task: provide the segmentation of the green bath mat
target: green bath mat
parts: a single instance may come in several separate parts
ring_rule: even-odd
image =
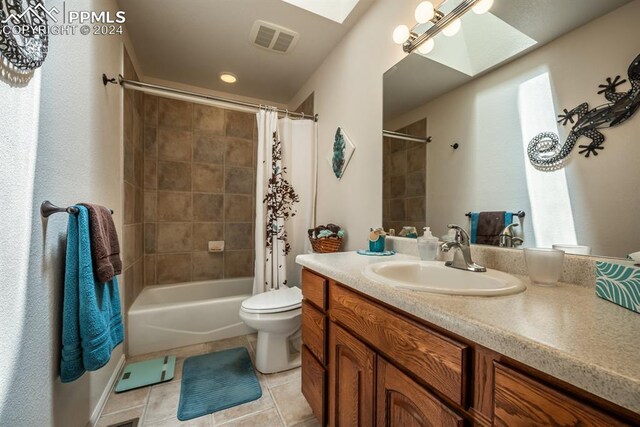
[[[174,377],[176,356],[165,356],[156,359],[134,363],[127,365],[123,371],[121,378],[116,387],[114,392],[118,393],[146,386],[171,380]]]
[[[262,396],[262,391],[258,380],[254,372],[250,357],[246,348],[239,347],[231,349],[192,357],[185,360],[182,373],[182,381],[177,418],[182,421],[188,420],[258,399]]]

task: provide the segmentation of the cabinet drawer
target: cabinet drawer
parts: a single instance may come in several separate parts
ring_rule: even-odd
[[[414,381],[382,358],[378,358],[377,393],[377,425],[393,427],[420,426],[462,427],[464,423],[463,419]]]
[[[549,426],[553,425],[594,426],[620,426],[625,424],[618,420],[563,393],[498,363],[494,363],[495,370],[494,405],[494,426]]]
[[[325,369],[314,357],[306,345],[303,345],[301,352],[301,386],[303,394],[309,404],[316,419],[324,426],[326,423],[326,403],[325,399],[326,393],[326,373]]]
[[[326,329],[326,317],[324,314],[309,303],[304,301],[302,305],[302,339],[304,343],[323,366],[326,362],[326,337],[325,333]]]
[[[322,310],[327,310],[327,300],[326,296],[327,290],[327,280],[305,269],[302,272],[302,291],[304,298],[311,302]]]
[[[468,346],[454,341],[426,328],[340,286],[333,284],[330,288],[330,313],[331,317],[358,335],[364,340],[401,366],[411,372],[454,402],[465,406],[465,395],[467,376],[465,370]]]

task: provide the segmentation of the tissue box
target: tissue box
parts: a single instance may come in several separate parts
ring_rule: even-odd
[[[631,266],[627,266],[608,262],[596,262],[596,295],[600,297],[630,310],[640,313],[640,268]]]

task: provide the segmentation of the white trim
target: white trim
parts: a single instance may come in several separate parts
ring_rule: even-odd
[[[118,380],[124,368],[126,360],[124,353],[118,362],[117,366],[109,380],[108,384],[105,388],[93,412],[87,425],[92,427],[96,425],[103,411],[109,397],[112,391],[115,387]]]

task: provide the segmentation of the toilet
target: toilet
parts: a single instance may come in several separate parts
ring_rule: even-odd
[[[243,301],[239,314],[241,319],[250,327],[258,331],[256,354],[256,369],[263,373],[274,373],[294,368],[300,366],[300,338],[302,293],[298,287],[288,287],[284,286],[279,289],[255,295]]]

